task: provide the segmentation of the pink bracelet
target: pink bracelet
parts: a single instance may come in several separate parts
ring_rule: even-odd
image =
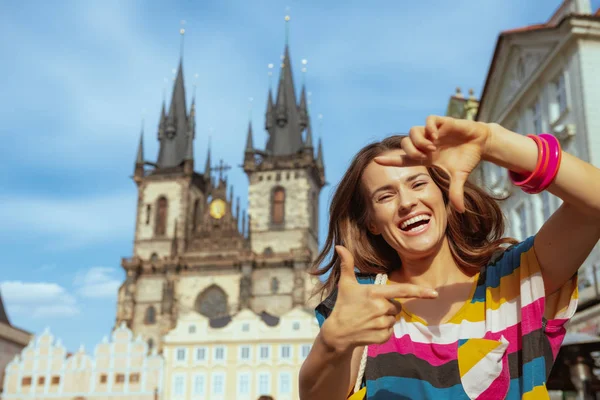
[[[548,141],[538,136],[537,137],[540,141],[543,156],[542,161],[540,166],[537,170],[535,174],[530,181],[522,186],[522,191],[528,192],[532,190],[536,190],[541,184],[545,177],[547,173],[550,160],[550,147]]]
[[[521,187],[529,185],[531,181],[537,178],[544,162],[544,160],[547,156],[544,151],[544,145],[542,141],[539,137],[530,134],[526,136],[530,138],[536,143],[538,150],[538,156],[535,168],[529,175],[525,176],[516,172],[509,170],[509,177],[514,185]]]
[[[562,152],[559,140],[554,135],[546,134],[542,134],[538,137],[548,144],[549,151],[548,152],[548,167],[545,173],[543,174],[541,182],[537,185],[523,190],[530,194],[537,194],[547,189],[552,183],[556,177],[562,161]]]

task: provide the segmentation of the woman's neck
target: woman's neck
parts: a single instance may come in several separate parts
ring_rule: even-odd
[[[454,259],[450,250],[447,238],[443,238],[445,239],[440,243],[439,248],[430,255],[421,258],[401,257],[402,261],[402,267],[390,273],[390,280],[398,282],[403,282],[436,289],[446,285],[464,281],[470,278],[458,265]]]

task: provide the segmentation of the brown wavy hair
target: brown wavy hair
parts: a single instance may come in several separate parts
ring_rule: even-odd
[[[323,296],[330,293],[337,284],[340,274],[340,261],[337,253],[333,250],[336,245],[344,245],[353,255],[356,266],[362,274],[388,273],[391,269],[401,267],[401,261],[399,255],[381,236],[370,233],[367,227],[369,216],[369,207],[361,183],[363,171],[376,157],[388,151],[401,148],[401,141],[404,136],[394,135],[381,141],[367,145],[357,153],[337,187],[330,206],[330,218],[327,238],[324,247],[313,264],[310,271],[311,275],[320,276],[330,273],[324,284],[319,287],[315,293]],[[488,264],[493,254],[504,249],[505,245],[517,243],[516,239],[503,237],[505,226],[503,214],[497,202],[501,198],[494,198],[473,183],[467,181],[464,186],[465,213],[459,213],[449,203],[449,192],[450,180],[448,175],[439,167],[427,167],[428,172],[434,182],[441,190],[447,210],[447,223],[446,234],[452,256],[460,267],[478,269]],[[325,262],[330,253],[332,258]]]

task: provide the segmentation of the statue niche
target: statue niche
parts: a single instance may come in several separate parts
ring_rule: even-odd
[[[223,289],[216,285],[212,285],[199,294],[195,302],[195,310],[199,313],[211,319],[228,315],[228,311],[227,296]]]

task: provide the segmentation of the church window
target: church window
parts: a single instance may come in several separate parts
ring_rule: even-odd
[[[263,254],[266,256],[271,256],[273,255],[273,251],[272,247],[267,247],[263,250]]]
[[[263,177],[261,174],[258,178],[259,182],[262,182],[263,181]]]
[[[192,224],[192,231],[196,233],[198,223],[200,202],[197,198],[194,203],[193,209]]]
[[[279,288],[279,280],[275,277],[274,276],[271,280],[271,292],[275,294],[276,293],[278,292]]]
[[[272,200],[272,222],[275,224],[281,224],[284,222],[285,202],[285,191],[282,187],[278,187],[273,191]]]
[[[290,172],[287,172],[286,175],[286,180],[290,180]]]
[[[164,197],[160,197],[157,202],[157,211],[155,225],[155,234],[158,236],[162,236],[166,234],[167,215],[168,209],[168,200]]]
[[[279,173],[276,173],[276,181],[280,181],[281,179],[281,173],[277,172]]]
[[[270,174],[268,175],[267,176],[267,181],[270,181],[272,178]]]
[[[156,310],[154,306],[149,306],[146,310],[144,319],[144,323],[147,325],[151,325],[156,323]]]
[[[153,349],[154,343],[153,339],[151,338],[149,338],[147,343],[148,345],[148,350],[151,351]]]
[[[294,176],[296,180],[297,179],[298,179],[300,175],[298,171],[296,171]]]
[[[202,292],[197,298],[195,304],[195,310],[201,314],[209,318],[214,318],[228,315],[227,295],[220,287],[213,285]]]
[[[147,205],[146,206],[146,219],[145,221],[146,225],[149,225],[150,221],[151,213],[151,205],[149,204]]]
[[[158,255],[156,253],[152,253],[151,258],[150,256],[150,260],[153,264],[154,263],[158,261]]]

